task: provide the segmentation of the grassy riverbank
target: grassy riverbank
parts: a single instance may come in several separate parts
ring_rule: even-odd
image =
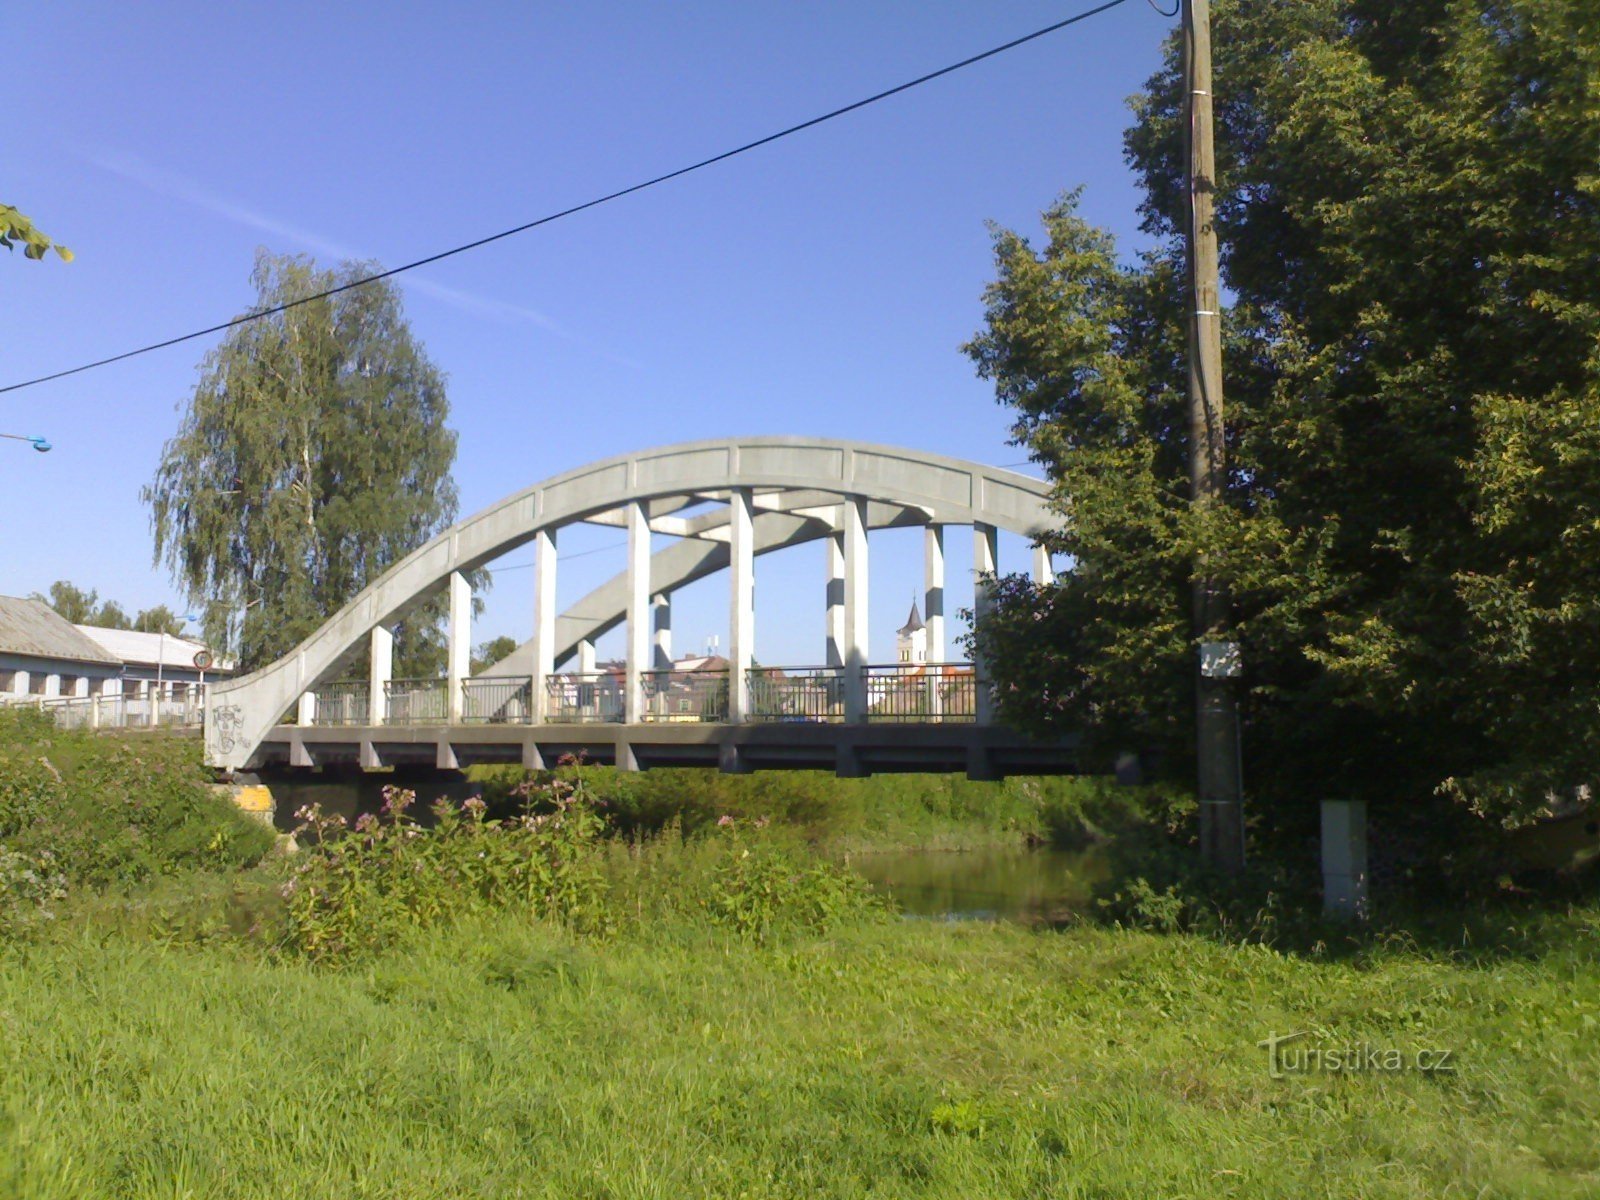
[[[1457,961],[1398,945],[1309,959],[1189,937],[1078,928],[1036,933],[1009,926],[871,922],[761,947],[687,922],[599,943],[534,923],[500,919],[447,928],[342,971],[271,959],[230,942],[199,946],[79,930],[0,953],[0,1195],[70,1197],[836,1196],[1440,1196],[1593,1196],[1600,1187],[1600,1039],[1596,1034],[1600,914],[1587,909],[1518,931],[1514,948]],[[1314,1030],[1300,1045],[1363,1043],[1404,1053],[1450,1051],[1452,1072],[1310,1073],[1272,1079],[1263,1037]]]
[[[1167,933],[1077,923],[1058,929],[900,920],[829,859],[832,851],[919,827],[927,834],[1048,829],[1048,800],[1079,824],[1109,822],[1110,795],[1090,790],[916,793],[914,781],[837,792],[817,780],[702,781],[591,776],[601,807],[565,785],[534,789],[526,819],[495,823],[492,804],[456,810],[426,832],[399,819],[285,858],[262,856],[271,840],[206,788],[191,745],[59,735],[21,719],[0,741],[0,1198],[150,1200],[252,1197],[1107,1196],[1590,1196],[1600,1184],[1600,902],[1513,894],[1351,936],[1272,891],[1217,907],[1190,881],[1128,889],[1112,912]],[[1276,1066],[1259,1042],[1291,1032]],[[963,808],[988,796],[998,817]]]

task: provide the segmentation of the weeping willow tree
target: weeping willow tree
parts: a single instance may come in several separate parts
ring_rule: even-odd
[[[157,564],[165,563],[193,605],[203,606],[207,641],[235,657],[243,671],[262,666],[287,652],[373,579],[455,520],[458,496],[450,474],[457,436],[444,424],[449,411],[444,378],[405,323],[400,295],[390,283],[379,282],[307,302],[233,328],[204,361],[179,425],[143,498],[150,507]],[[321,271],[309,259],[260,253],[252,274],[258,312],[301,300],[373,273],[373,264],[346,263]],[[443,660],[436,605],[414,614],[398,632],[396,649],[400,673],[431,673]]]

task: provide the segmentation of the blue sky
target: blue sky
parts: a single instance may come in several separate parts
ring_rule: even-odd
[[[538,216],[766,134],[1072,14],[1086,3],[991,4],[50,4],[13,11],[0,102],[13,117],[3,198],[76,251],[74,263],[0,262],[1,385],[214,323],[247,308],[254,249],[401,262]],[[449,380],[463,516],[554,472],[628,449],[732,434],[812,434],[885,442],[1004,464],[1024,457],[1006,443],[1008,418],[957,347],[979,328],[982,289],[993,274],[987,220],[1034,231],[1038,212],[1066,187],[1086,184],[1083,213],[1137,247],[1136,189],[1120,153],[1129,97],[1156,67],[1171,21],[1136,1],[973,68],[690,177],[401,277],[409,319]],[[0,441],[0,593],[23,595],[65,577],[133,608],[183,600],[152,558],[147,513],[139,501],[210,343],[196,342],[0,398],[0,432],[48,435],[52,454]],[[757,657],[771,663],[816,661],[822,644],[822,549],[804,546],[759,563]],[[873,655],[884,658],[922,576],[917,534],[873,535]],[[615,529],[564,537],[560,598],[573,599],[624,565]],[[532,572],[501,572],[474,638],[531,632]],[[680,650],[725,632],[726,580],[716,578],[684,590],[674,622]],[[970,603],[968,539],[951,537],[951,603]],[[1002,568],[1025,569],[1027,546],[1002,537]]]

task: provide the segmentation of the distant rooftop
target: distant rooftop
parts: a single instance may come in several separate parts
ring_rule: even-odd
[[[136,666],[154,667],[159,666],[193,670],[195,654],[207,648],[203,643],[186,638],[155,633],[80,625],[74,627],[121,662]],[[228,670],[231,664],[219,663],[219,669]]]
[[[67,621],[42,601],[0,595],[0,652],[32,657],[117,666],[123,661]]]

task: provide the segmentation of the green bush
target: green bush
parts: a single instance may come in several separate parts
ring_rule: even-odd
[[[795,929],[823,933],[844,921],[859,919],[882,908],[860,876],[772,837],[749,836],[748,828],[758,830],[766,826],[764,819],[750,826],[729,816],[718,821],[718,854],[701,903],[714,922],[745,937],[764,942],[778,931]]]
[[[274,834],[213,791],[196,740],[155,735],[132,738],[56,731],[48,719],[26,710],[0,710],[0,839],[10,853],[49,866],[49,875],[64,878],[67,886],[101,888],[199,869],[236,869],[257,863],[272,846]]]

